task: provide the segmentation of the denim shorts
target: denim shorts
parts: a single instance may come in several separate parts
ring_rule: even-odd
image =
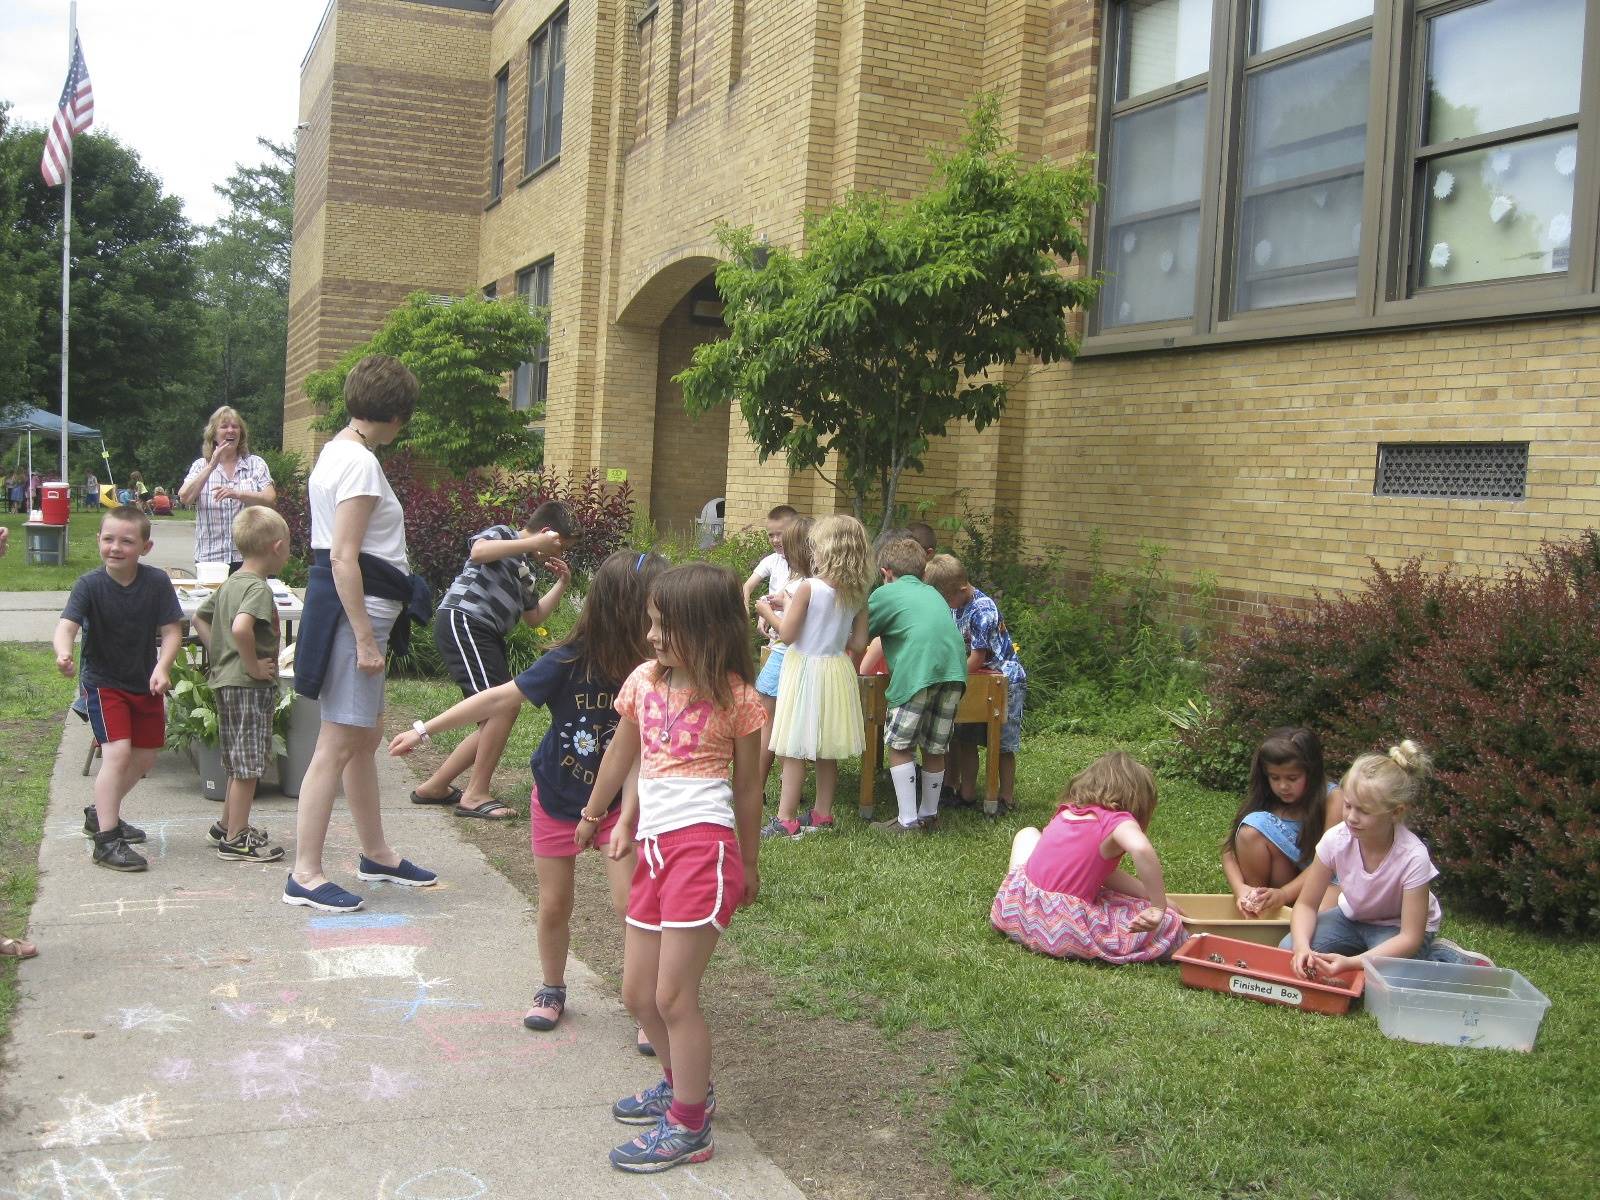
[[[758,694],[771,698],[777,697],[782,665],[787,647],[783,642],[775,642],[771,646],[767,660],[760,670],[754,685]]]
[[[1320,913],[1310,944],[1312,951],[1353,956],[1371,949],[1394,937],[1399,931],[1399,926],[1356,921],[1350,918],[1337,905]],[[1450,948],[1436,943],[1436,932],[1424,932],[1421,946],[1413,957],[1423,960],[1447,963],[1465,963],[1469,961]],[[1292,936],[1284,936],[1279,948],[1292,949]]]
[[[1248,826],[1263,835],[1278,851],[1295,864],[1300,863],[1300,851],[1298,843],[1302,822],[1278,816],[1265,810],[1258,810],[1247,814],[1240,822],[1240,826]]]

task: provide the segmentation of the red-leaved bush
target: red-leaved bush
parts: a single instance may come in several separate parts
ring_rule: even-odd
[[[1364,592],[1316,599],[1310,609],[1280,612],[1223,643],[1209,692],[1213,720],[1183,734],[1191,754],[1214,765],[1214,783],[1241,788],[1249,752],[1274,725],[1305,725],[1318,731],[1334,771],[1369,750],[1382,751],[1402,737],[1414,737],[1434,755],[1438,774],[1407,823],[1428,841],[1442,874],[1440,890],[1540,925],[1583,931],[1600,930],[1600,537],[1591,531],[1567,543],[1546,543],[1525,564],[1495,578],[1463,578],[1448,571],[1430,574],[1414,559],[1391,571],[1377,565]],[[1219,741],[1242,749],[1223,763],[1205,751]]]
[[[626,538],[632,524],[633,500],[628,485],[607,489],[596,469],[582,476],[559,476],[550,471],[510,476],[470,475],[464,478],[434,474],[403,451],[385,460],[383,468],[405,513],[407,544],[412,570],[426,578],[438,596],[447,589],[466,562],[471,534],[499,522],[516,528],[521,519],[546,500],[563,500],[573,511],[581,530],[577,545],[564,555],[580,583]],[[310,524],[304,487],[281,488],[277,507],[289,524],[293,554],[309,560]]]

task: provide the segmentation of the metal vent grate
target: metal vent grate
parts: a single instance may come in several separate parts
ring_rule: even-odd
[[[1374,493],[1381,496],[1512,501],[1525,498],[1529,444],[1525,442],[1459,443],[1380,443]]]

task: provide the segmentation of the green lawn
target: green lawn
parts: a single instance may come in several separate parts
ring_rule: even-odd
[[[38,885],[37,857],[47,803],[49,781],[62,731],[62,714],[72,698],[73,684],[55,670],[53,657],[46,645],[0,643],[0,771],[5,783],[0,789],[0,933],[22,936]],[[15,960],[0,960],[0,1043],[4,1042],[15,1003]]]
[[[68,528],[69,554],[67,565],[29,565],[26,560],[23,526],[25,519],[21,514],[0,514],[0,525],[11,529],[8,553],[0,558],[0,591],[68,591],[77,578],[99,563],[94,541],[100,520],[100,513],[73,511]],[[193,513],[182,513],[175,517],[153,518],[157,525],[166,520],[192,520]]]
[[[875,1022],[889,1039],[910,1028],[952,1031],[959,1047],[958,1070],[927,1082],[948,1100],[930,1140],[962,1183],[995,1198],[1388,1197],[1495,1200],[1589,1194],[1600,1171],[1600,1094],[1594,1070],[1600,999],[1600,945],[1533,934],[1502,924],[1446,915],[1449,934],[1527,975],[1553,1002],[1533,1054],[1420,1046],[1385,1039],[1370,1016],[1323,1017],[1183,988],[1173,966],[1105,967],[1055,961],[1023,951],[992,932],[986,917],[1016,827],[1044,821],[1064,780],[1111,744],[1104,738],[1030,736],[1018,764],[1022,814],[992,825],[974,814],[955,814],[938,836],[883,845],[854,821],[855,772],[841,771],[843,834],[762,846],[762,900],[737,918],[731,934],[741,951],[781,981],[794,1017],[794,1054],[805,1054],[805,1013],[819,1010]],[[1182,781],[1164,780],[1152,833],[1172,891],[1225,891],[1216,851],[1237,799]],[[395,680],[390,695],[397,707],[432,716],[460,695],[449,685]],[[521,719],[504,763],[522,764],[543,728],[542,712]],[[504,799],[526,801],[521,773]]]

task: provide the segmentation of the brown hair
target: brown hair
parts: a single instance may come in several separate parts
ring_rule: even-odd
[[[1300,826],[1297,844],[1299,854],[1296,864],[1302,867],[1308,865],[1324,828],[1327,793],[1323,752],[1319,737],[1313,730],[1301,727],[1280,727],[1269,732],[1252,759],[1247,793],[1234,819],[1224,848],[1235,849],[1238,828],[1245,817],[1254,811],[1269,811],[1281,803],[1272,789],[1266,768],[1297,765],[1304,770],[1306,777],[1305,789],[1296,807]]]
[[[673,656],[682,662],[681,670],[691,691],[710,700],[719,709],[733,705],[733,690],[728,677],[734,675],[748,684],[754,681],[754,670],[747,613],[737,577],[727,568],[707,563],[689,563],[669,569],[656,578],[650,590],[650,601],[655,607],[664,639]],[[669,670],[658,663],[654,678],[660,680]]]
[[[920,522],[913,522],[906,527],[907,534],[914,540],[929,554],[937,550],[937,541],[935,533],[930,524]]]
[[[272,508],[258,505],[244,507],[234,518],[231,530],[233,539],[242,558],[253,557],[267,553],[276,541],[289,539],[290,533],[285,519]]]
[[[132,505],[121,505],[106,512],[102,519],[102,528],[106,520],[117,520],[135,523],[139,527],[141,536],[144,541],[149,541],[152,527],[150,519],[139,507]]]
[[[420,386],[414,374],[398,359],[388,355],[372,354],[360,359],[346,376],[343,391],[347,412],[351,418],[380,422],[410,419],[418,402]]]
[[[575,672],[587,680],[600,680],[619,687],[638,665],[651,657],[646,606],[652,582],[669,564],[657,553],[618,550],[609,555],[594,573],[575,625],[556,648],[569,648],[573,651]]]
[[[247,424],[237,410],[230,406],[225,405],[216,409],[211,415],[204,428],[202,446],[202,457],[209,460],[215,449],[217,431],[224,420],[231,419],[239,425],[239,436],[236,447],[236,456],[241,462],[249,457]]]
[[[924,575],[927,559],[921,545],[909,536],[886,542],[878,548],[876,559],[877,566],[897,576],[912,576],[920,580]]]
[[[946,597],[950,593],[966,585],[969,581],[964,568],[958,559],[946,553],[935,555],[928,560],[923,573],[923,580]]]
[[[790,580],[794,581],[811,577],[813,573],[812,550],[810,536],[815,523],[812,518],[797,516],[788,523],[781,539],[781,552],[788,566]]]
[[[1060,802],[1076,807],[1098,807],[1110,810],[1127,812],[1134,816],[1141,829],[1147,829],[1156,807],[1157,795],[1155,779],[1149,770],[1125,751],[1113,751],[1103,755],[1073,777],[1061,794]]]
[[[581,534],[581,527],[571,509],[566,503],[558,500],[547,500],[537,506],[523,518],[522,528],[535,532],[546,529],[552,530],[566,540],[576,539]]]
[[[792,520],[799,515],[798,510],[788,504],[781,504],[772,508],[767,515],[767,520]]]

